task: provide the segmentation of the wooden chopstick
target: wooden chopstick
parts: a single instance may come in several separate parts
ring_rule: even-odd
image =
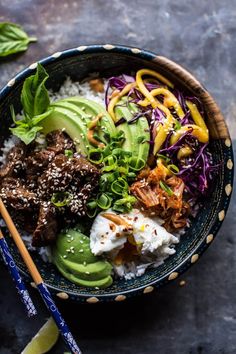
[[[17,290],[21,299],[21,300],[25,306],[26,309],[29,317],[33,316],[37,314],[37,312],[30,296],[21,277],[17,268],[14,260],[10,252],[10,250],[1,230],[0,228],[0,247],[4,261],[15,284]]]
[[[75,354],[82,354],[72,335],[66,323],[62,317],[46,286],[42,278],[21,237],[2,200],[0,198],[0,212],[7,226],[18,249],[31,275],[44,302],[55,321],[60,332],[69,349]]]

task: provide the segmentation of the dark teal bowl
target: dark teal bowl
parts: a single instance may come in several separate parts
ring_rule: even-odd
[[[74,80],[81,80],[93,72],[98,72],[107,77],[124,72],[128,72],[145,67],[159,71],[172,81],[180,88],[198,97],[203,103],[207,114],[208,126],[212,137],[210,146],[215,164],[220,162],[219,173],[209,197],[205,199],[204,204],[191,226],[176,248],[176,253],[168,258],[164,263],[155,269],[150,269],[142,276],[132,280],[116,280],[111,287],[103,290],[97,290],[79,287],[63,278],[52,264],[44,263],[38,255],[32,254],[45,282],[53,293],[64,299],[78,300],[82,302],[121,301],[133,295],[148,293],[176,278],[192,264],[196,262],[215,237],[221,225],[227,211],[231,195],[233,179],[233,154],[230,137],[223,117],[213,99],[204,87],[187,71],[175,63],[163,57],[158,56],[153,53],[135,48],[107,44],[101,45],[81,46],[77,48],[56,53],[49,57],[40,61],[44,65],[50,76],[48,81],[49,87],[57,91],[67,75]],[[8,107],[12,104],[20,112],[20,93],[24,79],[34,72],[37,63],[33,63],[9,82],[0,92],[0,120],[1,124],[0,147],[9,135],[9,128],[11,121]],[[30,280],[27,270],[20,256],[11,239],[7,238],[9,243],[12,253],[21,272]]]

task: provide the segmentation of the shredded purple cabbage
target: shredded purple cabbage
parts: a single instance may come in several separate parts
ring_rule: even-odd
[[[184,181],[186,190],[189,196],[189,201],[194,201],[201,195],[205,195],[209,188],[209,185],[218,169],[219,169],[219,165],[213,165],[212,156],[209,150],[208,144],[202,144],[191,134],[191,129],[182,135],[176,143],[170,146],[169,141],[174,131],[170,131],[159,153],[170,158],[171,164],[175,164],[179,169],[178,176]],[[160,109],[156,108],[154,109],[149,105],[146,107],[139,106],[139,112],[134,114],[128,124],[131,124],[137,121],[140,117],[144,116],[148,119],[151,135],[149,143],[152,151],[152,147],[156,136],[156,129],[158,124],[163,124],[166,115]],[[180,120],[173,111],[173,113],[180,125],[175,127],[176,130],[183,126],[194,123],[189,110],[186,104],[186,99],[197,105],[199,111],[201,115],[205,116],[204,108],[200,100],[196,97],[187,95],[183,92],[175,88],[172,92],[178,100],[185,114],[185,116]],[[135,78],[129,75],[124,74],[117,77],[112,77],[108,80],[108,84],[106,89],[105,98],[106,107],[108,107],[109,101],[109,89],[116,89],[120,91],[128,84],[135,81]],[[127,95],[127,102],[121,105],[123,106],[132,102],[138,104],[138,102],[145,99],[144,95],[136,88],[132,88]],[[177,158],[178,151],[186,144],[191,147],[193,154],[179,161]],[[162,83],[145,83],[146,88],[150,91],[159,87],[163,87]],[[116,126],[126,122],[125,117],[122,117],[116,124]],[[163,102],[163,96],[159,95],[160,102]]]

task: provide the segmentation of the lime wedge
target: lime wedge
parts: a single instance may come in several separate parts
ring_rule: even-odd
[[[57,327],[52,317],[51,319],[51,316],[48,320],[39,331],[32,339],[29,343],[21,353],[22,354],[42,354],[46,353],[55,345],[57,341],[59,336],[59,332]]]

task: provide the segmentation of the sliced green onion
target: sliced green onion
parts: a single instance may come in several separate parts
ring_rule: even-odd
[[[105,166],[100,170],[103,172],[108,172],[116,170],[117,166],[115,163],[114,165],[106,166]]]
[[[71,150],[65,150],[64,153],[66,157],[71,158],[73,157],[73,151]]]
[[[92,199],[94,200],[90,200],[87,204],[87,209],[86,213],[88,217],[92,218],[95,217],[98,212],[97,204],[96,200]]]
[[[133,204],[137,201],[135,197],[127,194],[127,196],[123,198],[116,200],[112,208],[114,211],[123,212],[128,212],[132,210],[132,208]]]
[[[119,195],[123,195],[125,191],[128,191],[128,187],[129,187],[127,182],[124,178],[120,177],[112,183],[111,188],[112,192]]]
[[[108,156],[104,158],[103,163],[105,166],[109,166],[113,165],[117,163],[117,157],[112,155]]]
[[[127,177],[132,179],[136,177],[136,174],[133,172],[129,172],[127,175]]]
[[[144,143],[145,141],[146,143],[146,137],[144,136],[139,136],[137,139],[137,143],[140,144]]]
[[[88,155],[88,157],[89,161],[95,164],[101,164],[103,161],[103,150],[99,148],[97,149],[90,149]]]
[[[116,177],[114,173],[105,173],[100,176],[99,184],[100,190],[101,191],[105,192],[103,191],[109,190],[109,187],[116,178]]]
[[[98,196],[97,200],[97,204],[101,209],[105,210],[110,208],[112,202],[112,198],[105,193],[101,193],[103,194],[100,194],[100,196]]]
[[[176,165],[172,164],[168,165],[167,167],[171,173],[172,172],[174,174],[175,174],[179,173],[179,169]]]
[[[169,196],[173,195],[173,191],[172,190],[165,182],[161,181],[160,180],[159,184],[162,190],[163,189]]]
[[[97,208],[97,204],[96,200],[92,199],[94,200],[90,200],[87,204],[87,206],[89,209],[93,209]]]
[[[163,160],[167,163],[170,161],[170,158],[164,155],[160,154],[156,154],[157,157]]]
[[[127,175],[128,174],[128,170],[129,170],[128,166],[121,166],[117,168],[119,169],[118,170],[121,175]]]
[[[56,192],[55,194],[54,192],[51,198],[51,201],[56,207],[60,207],[67,206],[70,202],[72,198],[72,195],[68,192]]]
[[[145,167],[145,161],[143,159],[135,157],[131,157],[129,160],[129,165],[131,170],[138,171]]]

